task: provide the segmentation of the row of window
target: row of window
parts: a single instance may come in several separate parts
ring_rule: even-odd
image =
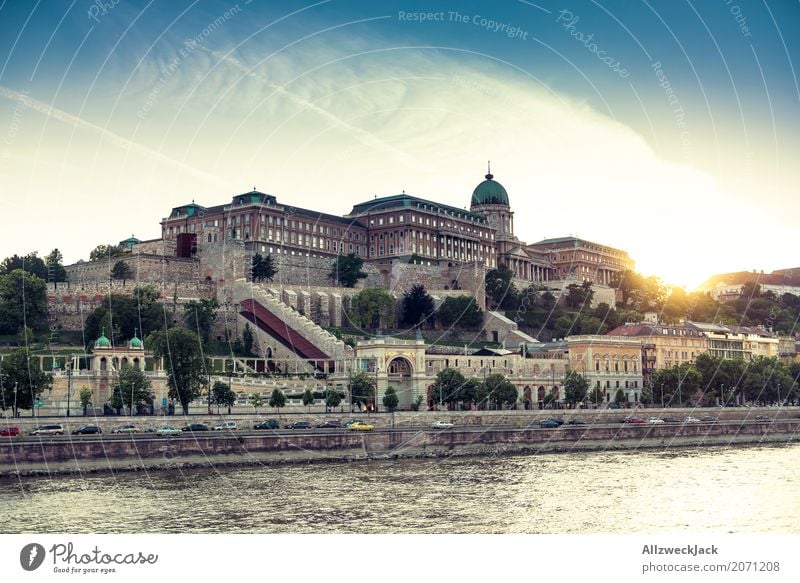
[[[466,233],[470,233],[481,238],[494,239],[494,234],[489,231],[447,221],[439,220],[435,218],[419,216],[411,213],[409,223],[435,227],[445,227],[458,230]],[[406,218],[404,214],[386,216],[382,216],[370,218],[369,223],[370,227],[398,224],[406,223]]]

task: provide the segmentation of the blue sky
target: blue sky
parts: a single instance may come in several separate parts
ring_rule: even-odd
[[[692,286],[712,272],[797,266],[795,217],[799,214],[800,97],[796,65],[800,60],[800,3],[740,1],[494,2],[75,2],[0,2],[0,169],[4,233],[0,255],[59,247],[69,262],[85,257],[97,243],[159,236],[158,222],[172,207],[194,199],[209,206],[255,186],[287,202],[342,215],[361,200],[402,191],[465,207],[490,158],[496,178],[508,188],[521,240],[573,234],[628,249],[642,272]],[[28,223],[35,211],[44,229],[31,229]]]

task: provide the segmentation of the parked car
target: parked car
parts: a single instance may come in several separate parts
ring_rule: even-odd
[[[607,409],[622,409],[625,408],[621,405],[617,403],[609,403],[607,407]]]
[[[374,425],[359,421],[358,421],[348,426],[348,429],[352,431],[370,431],[374,430],[375,426]]]
[[[707,415],[701,417],[700,421],[706,423],[716,423],[720,420],[718,418],[714,416]]]
[[[450,428],[454,427],[454,424],[448,421],[442,420],[437,420],[432,423],[431,427],[441,429],[446,428]]]
[[[677,418],[671,417],[664,417],[662,419],[664,423],[681,423],[681,420]]]
[[[765,415],[757,415],[755,418],[756,421],[763,422],[767,422],[771,421],[771,418],[769,416]]]
[[[317,428],[342,428],[343,426],[340,421],[332,420],[327,420],[316,425]]]
[[[187,432],[204,431],[209,431],[209,426],[204,423],[191,423],[181,428],[181,431]]]
[[[343,426],[344,428],[348,428],[353,424],[361,422],[358,420],[353,419],[343,422]]]
[[[692,416],[688,416],[683,419],[683,423],[699,423],[700,419],[697,418]]]
[[[284,428],[291,429],[312,429],[312,424],[307,421],[295,421],[287,424]]]
[[[264,420],[254,424],[253,429],[256,430],[279,429],[279,424],[276,420],[272,419],[267,419],[269,420]]]
[[[570,425],[586,425],[586,421],[585,421],[581,418],[573,418],[566,422]]]
[[[102,434],[102,428],[96,425],[85,425],[80,427],[73,430],[71,434]]]
[[[235,421],[225,421],[217,424],[212,427],[212,430],[217,431],[224,431],[226,430],[231,431],[236,430],[238,426]]]
[[[51,424],[49,425],[42,425],[34,429],[29,432],[30,435],[64,435],[64,429],[62,425],[58,424]]]
[[[141,429],[142,432],[147,433],[156,433],[158,428],[158,427],[153,425],[149,425]]]
[[[155,432],[157,436],[168,436],[177,435],[181,434],[181,430],[172,426],[168,425],[164,425],[157,428]]]
[[[625,423],[632,424],[644,424],[647,422],[643,419],[638,417],[631,416],[626,419]]]
[[[140,428],[135,425],[131,424],[122,425],[117,427],[112,430],[112,433],[120,434],[121,433],[139,433],[141,432]]]
[[[559,423],[554,419],[546,419],[539,421],[539,427],[542,428],[556,428],[560,427]]]
[[[16,426],[6,426],[0,429],[0,436],[16,436],[20,435],[20,428]]]
[[[665,422],[663,419],[655,417],[651,417],[647,419],[647,423],[650,424],[664,424]]]

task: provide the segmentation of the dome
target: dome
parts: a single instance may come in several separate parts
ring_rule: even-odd
[[[129,342],[129,348],[135,348],[139,349],[143,348],[143,343],[141,339],[140,339],[135,335]]]
[[[111,343],[109,339],[105,335],[103,330],[100,337],[96,340],[95,345],[96,348],[111,348]]]
[[[493,175],[489,173],[485,175],[486,180],[482,182],[474,189],[471,201],[471,205],[480,205],[495,204],[509,206],[509,199],[505,188],[500,183],[493,180]]]

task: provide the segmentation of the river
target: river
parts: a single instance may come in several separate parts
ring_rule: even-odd
[[[8,479],[0,483],[0,521],[6,533],[518,533],[670,533],[679,532],[800,534],[800,445],[684,448],[665,451],[630,451],[386,461],[209,469]]]

